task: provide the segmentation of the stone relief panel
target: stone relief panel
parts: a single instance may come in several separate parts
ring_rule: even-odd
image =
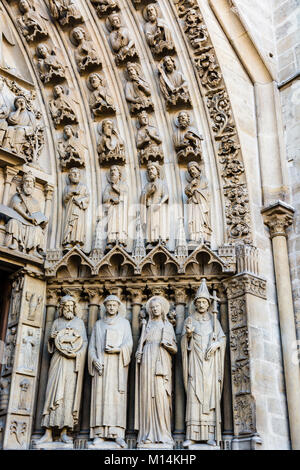
[[[32,393],[34,386],[34,378],[28,376],[20,375],[18,373],[16,380],[14,384],[14,388],[12,396],[12,412],[19,415],[30,415],[32,408]]]
[[[35,375],[37,371],[38,359],[39,348],[40,342],[40,330],[33,327],[23,326],[21,338],[20,353],[18,359],[19,361],[16,369],[20,372],[26,373],[30,375]]]
[[[7,449],[26,450],[27,446],[26,438],[29,430],[29,418],[25,416],[19,417],[21,416],[14,416],[12,415],[6,424],[6,428],[9,430],[4,441],[4,447]]]

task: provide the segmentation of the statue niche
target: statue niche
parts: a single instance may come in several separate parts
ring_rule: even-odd
[[[175,120],[175,124],[177,128],[174,134],[174,146],[176,150],[179,163],[189,163],[190,161],[194,161],[201,162],[202,158],[202,151],[201,142],[203,138],[195,129],[190,126],[191,120],[189,113],[186,111],[181,111],[177,116]]]
[[[159,17],[159,13],[158,6],[152,3],[145,7],[143,13],[146,23],[144,27],[147,42],[151,49],[152,53],[156,56],[160,56],[165,54],[169,54],[175,51],[175,48],[169,28],[163,19]]]
[[[78,69],[79,73],[83,73],[86,71],[102,66],[101,60],[98,56],[96,49],[93,42],[89,37],[88,33],[81,27],[77,27],[72,30],[70,37],[72,42],[76,47],[74,54],[75,59]]]
[[[34,198],[33,193],[35,186],[35,179],[31,172],[24,173],[21,187],[17,187],[17,192],[12,198],[10,206],[12,210],[8,211],[6,215],[10,218],[5,228],[6,235],[5,240],[5,245],[12,250],[17,250],[38,257],[43,258],[45,245],[45,232],[44,230],[48,223],[47,217],[41,212],[40,201]]]
[[[56,85],[53,90],[53,99],[49,103],[50,112],[55,126],[56,127],[62,124],[72,123],[76,123],[78,122],[77,118],[73,109],[74,107],[74,101],[69,99],[66,95],[64,88],[60,85]]]
[[[115,114],[116,109],[113,103],[113,98],[110,96],[105,79],[98,73],[92,73],[88,78],[88,87],[91,92],[90,98],[89,102],[90,108],[94,116],[99,116],[106,113]]]
[[[191,105],[191,100],[190,95],[188,89],[188,85],[182,73],[178,71],[174,58],[170,56],[166,56],[161,62],[158,67],[160,86],[161,91],[165,99],[167,107],[174,107],[180,105]]]
[[[120,15],[117,13],[112,13],[108,18],[106,24],[107,28],[110,32],[109,36],[109,40],[113,51],[114,51],[116,64],[119,66],[128,61],[138,57],[134,42],[127,27],[122,26]]]
[[[61,167],[64,169],[67,169],[75,167],[85,167],[85,156],[84,158],[85,149],[80,140],[78,135],[78,131],[75,131],[71,125],[65,125],[63,132],[63,139],[58,141],[58,152],[60,156]]]
[[[124,143],[115,127],[114,122],[110,119],[105,119],[98,127],[98,133],[100,134],[100,138],[98,142],[97,150],[99,155],[99,161],[100,165],[105,164],[112,164],[123,165],[126,163],[125,148]]]
[[[65,79],[65,68],[58,60],[54,50],[49,50],[47,44],[42,43],[37,46],[36,52],[38,59],[38,65],[37,65],[41,81],[46,84],[50,82],[61,81]]]
[[[59,21],[62,26],[68,25],[74,23],[80,23],[84,22],[82,14],[76,5],[74,0],[49,0],[49,5],[51,14],[53,18]]]
[[[162,163],[164,160],[163,150],[161,145],[162,141],[159,135],[157,128],[149,123],[149,117],[146,111],[142,111],[138,116],[138,127],[136,140],[139,153],[140,164],[147,164],[151,161],[158,161]]]
[[[117,1],[113,0],[91,0],[91,3],[95,6],[97,13],[100,18],[113,12],[113,11],[117,11],[119,10],[119,6]]]
[[[18,4],[19,10],[22,15],[17,18],[17,23],[21,32],[25,38],[27,42],[33,42],[38,40],[43,39],[48,37],[48,31],[47,26],[45,20],[48,20],[47,15],[37,11],[35,2],[32,0],[19,0]]]
[[[142,76],[140,65],[136,63],[130,62],[127,65],[127,81],[125,87],[125,93],[126,99],[130,106],[130,111],[133,115],[143,110],[153,110],[154,106],[151,97],[151,92],[149,84],[145,80]]]

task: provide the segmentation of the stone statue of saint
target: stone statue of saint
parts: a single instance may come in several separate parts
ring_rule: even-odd
[[[82,144],[80,140],[78,135],[78,131],[75,131],[71,125],[64,126],[63,135],[63,139],[58,141],[58,150],[60,157],[61,164],[62,168],[85,167],[85,159],[84,154],[85,148]]]
[[[181,163],[187,163],[191,161],[201,161],[202,157],[202,151],[201,142],[203,138],[195,129],[190,126],[191,120],[189,113],[186,111],[181,111],[175,120],[175,123],[178,131],[174,133],[174,145],[177,152],[178,161]]]
[[[66,95],[64,88],[60,85],[56,85],[53,90],[53,95],[54,99],[50,100],[49,103],[50,112],[55,125],[57,126],[63,123],[77,123],[77,119],[76,115],[74,111],[74,103]]]
[[[110,42],[112,49],[116,55],[116,64],[119,65],[138,56],[137,53],[133,39],[132,39],[128,28],[124,27],[121,22],[120,15],[115,12],[108,17],[107,27],[111,31],[109,36]]]
[[[185,193],[188,198],[188,223],[189,241],[199,243],[206,243],[210,244],[212,229],[211,230],[210,213],[210,202],[207,178],[202,173],[200,166],[197,162],[190,162],[188,165],[187,180],[189,182],[185,189]]]
[[[102,66],[101,61],[98,56],[97,51],[93,42],[88,36],[87,32],[81,27],[77,27],[72,30],[71,35],[71,39],[72,43],[77,47],[74,54],[76,63],[79,71],[81,73],[92,68],[95,68],[95,66]]]
[[[107,248],[112,248],[114,244],[119,243],[124,246],[127,246],[128,232],[128,210],[129,206],[128,203],[129,189],[127,184],[122,179],[122,174],[120,166],[113,165],[110,169],[108,179],[108,184],[105,189],[103,196],[103,204],[107,205],[108,218]]]
[[[4,87],[5,83],[3,78],[1,76],[0,79],[0,147],[2,147],[5,139],[8,126],[7,119],[9,115],[9,107],[6,101],[5,95],[4,92]]]
[[[12,198],[10,206],[13,210],[7,214],[10,218],[5,228],[6,233],[5,244],[10,250],[17,250],[40,257],[44,256],[45,235],[44,230],[48,222],[47,217],[42,213],[41,208],[40,201],[34,198],[33,193],[35,186],[35,178],[31,172],[24,173],[21,187],[17,188],[17,192]]]
[[[115,113],[115,107],[113,103],[113,99],[110,95],[104,78],[98,73],[92,73],[88,78],[88,87],[92,93],[91,93],[89,102],[90,108],[94,116],[98,116],[104,113],[109,112]]]
[[[40,14],[40,12],[36,10],[36,6],[32,0],[18,0],[18,6],[22,16],[17,18],[17,22],[20,29],[25,38],[29,42],[31,42],[48,37],[48,32],[46,22],[47,18],[46,14]]]
[[[211,446],[219,445],[221,438],[221,415],[220,406],[223,381],[226,337],[216,316],[216,311],[210,314],[211,297],[207,288],[206,280],[203,279],[194,300],[195,312],[186,319],[182,333],[181,347],[182,351],[183,370],[184,384],[187,396],[186,415],[186,440],[182,446],[188,448],[195,444],[203,442]]]
[[[139,155],[141,164],[146,164],[150,161],[158,161],[163,162],[164,158],[161,144],[162,140],[158,132],[157,128],[149,123],[149,116],[145,110],[140,112],[138,116],[138,121],[139,127],[137,133],[137,147],[139,150]]]
[[[60,429],[60,442],[73,445],[73,441],[67,434],[68,430],[72,431],[78,423],[84,370],[85,359],[87,347],[87,339],[85,326],[83,321],[77,315],[75,299],[69,295],[65,295],[61,300],[59,310],[59,316],[53,323],[48,344],[49,353],[53,353],[50,364],[43,412],[43,416],[41,425],[45,428],[45,434],[39,440],[35,441],[35,446],[40,446],[53,441],[53,429]]]
[[[170,30],[168,26],[163,19],[159,17],[157,5],[152,3],[146,6],[144,10],[144,17],[146,21],[145,27],[145,33],[147,42],[152,50],[153,54],[158,55],[165,53],[169,53],[175,49]]]
[[[119,298],[114,295],[110,295],[104,300],[105,312],[102,318],[96,322],[91,335],[88,354],[88,362],[89,372],[92,377],[91,411],[90,424],[90,436],[94,439],[91,447],[105,447],[105,441],[113,439],[119,448],[126,448],[125,436],[127,403],[127,385],[128,371],[133,344],[130,322],[124,318],[125,309],[121,304]]]
[[[102,121],[99,131],[100,137],[98,142],[97,151],[98,151],[100,164],[108,163],[113,164],[124,164],[126,161],[125,151],[125,147],[124,143],[115,127],[114,121],[110,119],[106,119]]]
[[[148,182],[144,188],[141,196],[142,214],[142,221],[146,228],[146,237],[148,244],[148,248],[152,248],[152,244],[156,244],[160,242],[164,244],[169,240],[169,213],[168,208],[169,198],[169,194],[167,186],[161,178],[161,166],[156,162],[149,162],[147,166],[147,174]]]
[[[65,249],[71,249],[74,245],[82,246],[85,244],[86,224],[86,211],[89,205],[90,197],[87,186],[80,182],[80,171],[77,167],[70,169],[69,176],[69,182],[65,189],[63,198],[66,208],[66,212],[64,234],[62,243]]]
[[[19,154],[19,155],[24,153],[25,144],[30,141],[30,140],[35,134],[36,128],[37,130],[36,119],[34,113],[28,109],[26,99],[24,96],[20,95],[15,98],[14,103],[15,110],[10,113],[7,119],[8,125],[5,142],[5,147],[15,153]]]
[[[83,22],[83,17],[74,0],[49,0],[49,5],[51,13],[54,19],[58,20],[62,26],[67,25],[73,22]]]
[[[179,104],[184,104],[186,105],[191,103],[190,96],[188,89],[188,85],[182,73],[176,70],[176,64],[174,59],[170,56],[166,56],[158,66],[160,84],[160,88],[168,106],[175,106]]]
[[[139,431],[137,441],[139,447],[163,447],[172,448],[174,444],[171,432],[172,394],[172,355],[177,353],[176,339],[173,327],[167,318],[170,306],[168,301],[162,297],[156,296],[147,301],[146,308],[149,318],[148,323],[144,319],[136,356],[137,363],[136,368],[135,424],[135,429]]]
[[[52,81],[64,79],[65,77],[65,71],[64,67],[58,60],[54,50],[50,51],[48,45],[44,43],[38,45],[36,50],[38,59],[38,68],[40,77],[42,81],[46,84]]]
[[[127,63],[127,81],[125,87],[125,94],[127,102],[130,104],[130,110],[132,114],[134,114],[142,110],[153,110],[153,103],[151,97],[151,92],[149,84],[145,80],[142,76],[141,70],[139,64],[131,62]]]

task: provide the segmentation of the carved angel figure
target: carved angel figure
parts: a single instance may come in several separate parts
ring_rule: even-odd
[[[189,125],[191,121],[189,112],[185,111],[180,112],[175,120],[175,123],[178,131],[174,133],[174,145],[177,152],[178,160],[181,163],[187,163],[191,161],[201,161],[202,157],[201,141],[203,140],[203,137],[194,129]]]
[[[4,85],[5,83],[2,77],[0,77],[0,147],[2,147],[5,139],[8,126],[7,119],[9,115],[9,106],[7,102],[6,103],[6,99],[4,91]]]
[[[149,84],[145,80],[142,76],[140,66],[136,63],[129,62],[127,65],[127,75],[128,79],[125,88],[125,94],[127,102],[130,103],[130,110],[132,114],[134,114],[142,110],[147,110],[145,109],[153,110],[153,103],[151,97],[151,92]]]
[[[119,6],[117,1],[113,0],[91,0],[91,2],[95,7],[97,11],[99,17],[101,17],[110,13],[114,11],[119,10]]]
[[[106,119],[102,121],[101,126],[100,134],[101,136],[98,142],[97,152],[98,150],[100,164],[107,163],[123,164],[126,162],[124,141],[123,141],[115,128],[114,123],[111,119]]]
[[[144,10],[144,16],[146,23],[144,28],[147,42],[149,45],[153,54],[160,55],[165,53],[169,53],[175,49],[170,30],[164,20],[159,17],[157,5],[152,3],[146,6]]]
[[[185,19],[185,24],[184,29],[190,41],[192,46],[195,50],[196,54],[201,52],[203,45],[208,39],[208,34],[206,25],[202,25],[202,18],[199,12],[194,9],[190,9],[187,13]]]
[[[64,126],[63,135],[63,139],[58,142],[58,150],[60,157],[61,164],[62,168],[83,167],[85,166],[84,150],[84,146],[82,145],[78,136],[78,132],[74,130],[71,125]]]
[[[138,56],[133,39],[132,39],[129,31],[127,27],[122,26],[120,16],[118,13],[113,13],[108,17],[107,27],[111,31],[109,37],[110,42],[112,49],[116,55],[116,64],[119,65]]]
[[[89,102],[91,111],[93,112],[94,116],[98,116],[104,113],[110,112],[115,114],[116,109],[113,103],[113,98],[109,94],[106,84],[105,79],[98,73],[94,73],[89,76],[88,81],[88,88],[92,91]]]
[[[71,102],[67,97],[65,93],[64,88],[60,85],[56,85],[53,90],[54,99],[50,100],[49,105],[51,115],[55,125],[59,125],[63,123],[77,123],[77,118],[73,110],[74,106]]]
[[[45,24],[46,15],[42,17],[40,13],[36,11],[36,8],[33,0],[19,0],[18,6],[22,16],[18,17],[17,20],[18,25],[22,33],[28,42],[31,42],[48,37],[48,32],[46,22]]]
[[[92,40],[88,38],[86,31],[81,27],[77,27],[72,30],[71,35],[71,39],[72,43],[76,46],[75,54],[75,59],[79,72],[81,73],[97,66],[102,66],[101,61],[98,56],[97,52]]]
[[[139,150],[139,155],[141,164],[147,163],[146,164],[150,161],[159,161],[163,162],[164,158],[162,149],[161,145],[162,141],[159,135],[157,128],[149,124],[149,117],[146,111],[142,111],[138,116],[139,128],[137,132],[137,147]]]
[[[64,79],[65,77],[65,69],[63,65],[59,62],[55,53],[54,50],[50,51],[48,45],[43,43],[37,46],[38,68],[39,74],[41,79],[44,83],[48,83],[52,81]]]
[[[83,18],[80,11],[76,5],[74,0],[49,0],[49,5],[52,16],[63,26],[72,23],[77,22],[83,22]]]
[[[186,105],[191,103],[190,96],[188,89],[188,85],[182,73],[176,70],[176,64],[174,59],[170,56],[166,56],[158,66],[160,84],[160,88],[163,95],[166,101],[167,106],[171,107],[180,104],[186,104]]]

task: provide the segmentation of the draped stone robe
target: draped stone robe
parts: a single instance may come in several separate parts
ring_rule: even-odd
[[[185,192],[188,197],[188,222],[189,240],[199,242],[202,238],[206,241],[210,241],[212,231],[211,229],[208,184],[207,179],[203,176],[194,179],[185,187]]]
[[[106,186],[103,196],[103,203],[108,206],[108,243],[115,243],[118,239],[120,243],[127,244],[128,232],[128,194],[129,190],[126,183],[122,183],[112,184],[112,183]]]
[[[139,431],[138,438],[138,443],[142,444],[147,441],[153,443],[160,443],[173,445],[173,440],[171,432],[172,390],[172,359],[171,354],[176,354],[177,350],[176,339],[173,327],[169,321],[156,321],[150,320],[147,324],[142,352],[143,351],[141,363],[136,366],[135,420],[135,429]],[[160,345],[162,338],[167,338],[171,345],[169,351]]]
[[[212,354],[208,360],[205,360],[205,355],[207,350],[213,341],[214,327],[214,321],[211,313],[209,319],[205,321],[201,319],[199,314],[195,314],[191,316],[192,320],[192,325],[195,329],[190,339],[187,338],[186,329],[186,325],[188,318],[185,322],[182,334],[181,346],[182,352],[184,384],[187,396],[186,413],[186,438],[196,441],[206,441],[211,438],[210,434],[215,433],[216,423],[216,409],[218,406],[218,411],[217,415],[221,417],[220,408],[220,404],[224,371],[224,363],[226,340],[225,335],[218,320],[216,322],[216,341],[221,342],[221,347],[217,352]],[[216,391],[219,399],[216,403]],[[216,375],[221,380],[217,382]],[[219,387],[218,391],[215,387]]]
[[[123,318],[118,314],[114,319],[106,318],[97,321],[93,329],[90,341],[88,355],[88,367],[92,380],[90,431],[91,438],[99,437],[106,438],[115,438],[119,437],[124,439],[126,426],[127,390],[127,386],[128,370],[132,351],[133,343],[131,329],[128,320]],[[107,330],[113,332],[118,338],[121,351],[117,354],[109,354],[105,352]],[[94,365],[94,361],[99,361],[104,367],[101,377]]]
[[[33,135],[36,128],[36,119],[33,113],[25,109],[26,110],[12,112],[9,116],[8,119],[9,126],[7,130],[7,142],[10,147],[15,149],[17,153],[22,152],[22,148],[23,144],[25,144],[27,137]]]
[[[75,316],[71,321],[64,318],[58,318],[53,323],[50,338],[48,344],[48,349],[50,353],[54,353],[51,360],[49,371],[42,422],[42,426],[48,428],[56,427],[60,429],[67,427],[73,430],[75,425],[78,423],[85,360],[87,345],[87,338],[85,326],[83,321]],[[76,354],[76,358],[71,358],[64,356],[61,352],[56,349],[52,336],[56,332],[64,329],[67,327],[72,328],[78,332],[83,340],[82,346]]]
[[[161,179],[157,179],[153,182],[149,182],[145,187],[141,196],[142,212],[143,223],[146,224],[146,238],[148,243],[154,243],[158,242],[160,238],[164,242],[169,241],[169,216],[168,205],[169,195],[167,186]],[[150,195],[150,191],[153,185],[155,186],[155,192]],[[161,203],[160,207],[156,206]]]
[[[74,246],[76,245],[83,246],[85,242],[85,235],[86,231],[85,220],[85,213],[90,201],[88,190],[85,185],[81,183],[77,185],[67,185],[64,195],[64,202],[66,205],[66,214],[65,227],[63,241],[63,246]],[[74,190],[78,193],[76,195],[72,194]]]

